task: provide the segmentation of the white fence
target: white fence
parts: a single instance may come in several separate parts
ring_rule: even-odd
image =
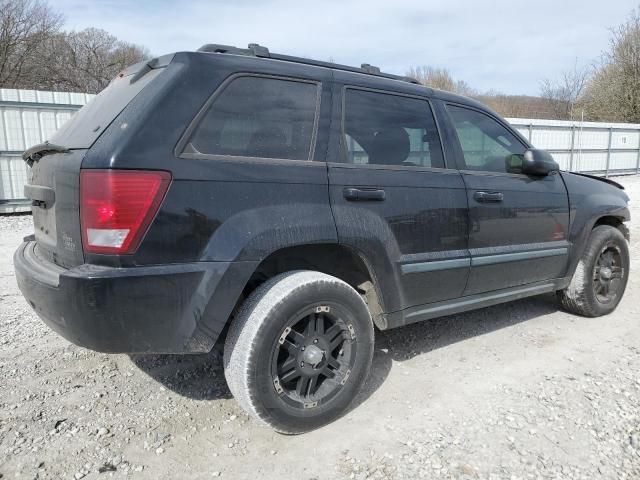
[[[563,170],[600,174],[605,176],[635,173],[640,173],[640,124],[606,123],[527,119],[512,118],[508,121],[535,146],[550,151]]]
[[[23,193],[23,187],[27,180],[27,168],[20,156],[25,149],[46,139],[78,110],[92,98],[92,94],[27,90],[0,89],[0,212],[28,210]],[[513,118],[508,120],[535,146],[550,151],[563,169],[606,175],[640,173],[640,124],[596,123]]]
[[[23,188],[27,180],[27,167],[21,157],[22,152],[27,148],[50,138],[51,134],[70,118],[74,113],[91,99],[94,95],[81,93],[57,92],[28,90],[0,89],[0,212],[22,211],[30,210],[24,199]]]

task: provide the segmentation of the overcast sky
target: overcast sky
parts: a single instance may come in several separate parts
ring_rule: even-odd
[[[386,0],[318,0],[216,1],[136,0],[57,0],[51,5],[66,16],[66,28],[80,30],[90,26],[102,28],[124,40],[145,45],[154,54],[196,49],[204,43],[219,43],[244,46],[251,42],[260,43],[275,52],[309,57],[353,65],[371,63],[390,73],[404,74],[410,66],[427,65],[448,68],[456,78],[465,80],[473,87],[481,91],[493,89],[508,93],[538,94],[541,79],[555,76],[574,65],[590,65],[599,58],[601,51],[607,47],[610,35],[609,28],[623,22],[640,0],[495,0]]]

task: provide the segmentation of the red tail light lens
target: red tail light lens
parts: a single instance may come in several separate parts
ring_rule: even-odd
[[[130,254],[135,252],[162,202],[171,180],[169,172],[159,171],[110,170],[82,170],[80,176],[80,207],[83,247],[85,252],[107,254]]]

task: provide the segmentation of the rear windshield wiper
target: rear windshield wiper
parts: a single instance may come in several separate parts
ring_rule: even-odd
[[[45,142],[34,146],[26,150],[22,155],[23,160],[26,162],[29,167],[32,167],[33,163],[37,161],[44,156],[49,154],[58,153],[64,153],[69,152],[69,149],[66,147],[54,144],[47,142]]]

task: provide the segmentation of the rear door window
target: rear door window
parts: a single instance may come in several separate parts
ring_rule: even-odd
[[[183,153],[209,155],[300,160],[307,160],[311,158],[320,91],[319,84],[312,82],[254,76],[244,76],[232,80],[214,100],[205,112],[191,135]]]
[[[433,114],[429,102],[422,99],[391,94],[348,88],[345,93],[344,120],[344,142],[347,162],[357,164],[444,168],[444,163],[440,139]]]

